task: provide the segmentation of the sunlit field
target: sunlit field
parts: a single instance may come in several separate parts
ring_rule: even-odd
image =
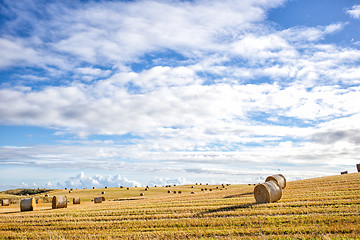
[[[132,188],[87,189],[75,190],[60,190],[49,192],[50,202],[46,203],[46,198],[42,198],[45,202],[37,204],[37,209],[32,212],[20,212],[19,204],[12,204],[8,206],[0,206],[0,239],[360,239],[360,173],[342,175],[288,182],[287,186],[284,190],[281,200],[275,203],[256,204],[253,194],[254,185],[209,185],[205,183],[194,185],[164,187],[152,187],[146,191],[144,187]],[[51,209],[51,199],[52,195],[67,195],[69,203],[67,208],[59,209]],[[91,201],[94,197],[104,196],[107,200],[97,205]],[[81,205],[72,205],[72,197],[81,197]],[[7,197],[15,199],[15,195],[0,194],[0,198]],[[34,197],[45,197],[43,193]]]

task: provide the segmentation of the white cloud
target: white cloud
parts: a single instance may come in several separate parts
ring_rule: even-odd
[[[84,62],[94,64],[119,64],[131,62],[147,53],[171,49],[181,54],[192,56],[200,54],[204,51],[212,51],[222,48],[223,40],[230,34],[250,27],[250,25],[264,19],[267,9],[279,6],[284,0],[266,1],[241,1],[228,0],[220,2],[199,1],[191,2],[169,2],[153,1],[116,2],[88,3],[78,7],[76,3],[67,6],[63,3],[54,3],[45,5],[45,9],[36,9],[48,17],[45,21],[40,20],[27,11],[33,4],[20,5],[10,1],[6,4],[15,15],[19,16],[16,21],[7,23],[11,26],[21,28],[24,23],[33,27],[33,32],[37,37],[24,39],[30,47],[30,53],[47,57],[50,63],[62,68],[75,64],[75,67]],[[8,49],[8,53],[20,58],[21,47],[15,46]],[[8,58],[6,66],[19,64],[14,57]],[[31,63],[36,64],[38,60],[32,59]]]
[[[170,1],[90,2],[79,7],[76,3],[70,6],[57,3],[47,4],[43,13],[47,16],[45,23],[23,9],[32,4],[20,4],[8,1],[9,8],[18,18],[5,26],[20,28],[24,22],[34,27],[28,31],[35,36],[0,37],[0,46],[4,57],[0,60],[0,68],[5,69],[14,66],[36,66],[42,70],[41,74],[19,73],[17,77],[34,81],[60,78],[60,86],[45,85],[34,89],[3,84],[0,89],[0,124],[37,126],[55,129],[57,135],[69,136],[78,135],[77,146],[71,146],[75,141],[68,141],[56,146],[33,146],[26,148],[0,148],[2,165],[19,164],[46,167],[72,168],[85,165],[89,168],[138,170],[152,172],[169,170],[186,174],[185,168],[211,175],[216,173],[196,164],[233,164],[235,170],[250,164],[258,165],[254,172],[258,174],[260,167],[300,164],[310,172],[312,163],[321,165],[328,170],[357,158],[360,150],[355,144],[358,136],[349,134],[353,130],[356,134],[360,128],[355,120],[360,110],[358,105],[360,93],[358,63],[360,59],[360,51],[354,48],[321,43],[329,35],[342,30],[346,23],[335,23],[314,27],[295,27],[277,30],[263,22],[269,9],[281,5],[284,1],[209,1]],[[84,183],[115,183],[126,179],[108,179],[98,176],[83,179]],[[86,136],[99,134],[111,138],[108,142],[87,141]],[[189,181],[170,176],[153,181],[158,183]],[[223,169],[215,174],[238,175],[242,172]],[[126,134],[133,136],[125,143],[115,139]],[[81,186],[81,175],[67,183]],[[337,137],[341,140],[333,141]]]
[[[94,187],[98,188],[102,188],[106,186],[109,187],[114,187],[125,186],[129,187],[142,186],[139,182],[131,180],[129,180],[125,177],[123,177],[119,175],[109,175],[105,177],[99,174],[96,175],[91,177],[87,177],[82,171],[81,173],[74,177],[71,177],[64,181],[65,182],[60,182],[56,183],[57,188],[62,188],[66,187],[71,188],[90,188]]]
[[[12,39],[0,38],[0,53],[1,57],[0,62],[0,69],[2,68],[3,69],[14,65],[34,63],[34,62],[39,61],[39,57],[37,53],[31,48],[24,46],[24,44],[20,41],[16,39]]]
[[[354,5],[352,8],[352,9],[346,11],[350,16],[357,19],[360,18],[360,5]]]

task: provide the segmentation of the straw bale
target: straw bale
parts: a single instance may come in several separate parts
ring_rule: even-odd
[[[34,211],[36,208],[36,202],[35,198],[24,198],[26,199],[22,199],[20,203],[20,208],[21,212],[26,211]]]
[[[80,198],[76,197],[78,198],[73,198],[73,204],[80,204],[81,202]]]
[[[2,199],[2,206],[9,206],[10,204],[10,203],[9,199]]]
[[[144,193],[140,193],[140,196],[144,196]]]
[[[102,201],[105,201],[105,197],[101,197]]]
[[[52,209],[65,208],[67,208],[67,197],[63,195],[61,196],[53,196],[52,201]]]
[[[280,187],[276,182],[272,181],[269,181],[264,183],[256,185],[254,189],[254,196],[256,200],[257,203],[266,203],[275,202],[281,199],[282,193],[282,191]]]
[[[272,181],[276,182],[281,188],[282,189],[284,189],[286,186],[286,181],[285,177],[281,174],[275,174],[277,175],[268,176],[265,181],[265,182]]]
[[[101,194],[105,194],[105,191],[102,191]]]
[[[94,199],[94,203],[102,203],[102,197],[95,197]]]
[[[346,174],[348,174],[348,171],[345,171],[341,172],[341,175]]]
[[[360,172],[360,164],[357,164],[356,167],[357,167],[357,171]]]

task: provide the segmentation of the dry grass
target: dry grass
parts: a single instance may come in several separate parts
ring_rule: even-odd
[[[100,204],[95,204],[89,201],[97,196],[101,196],[103,189],[75,190],[70,194],[65,191],[55,191],[49,196],[67,194],[69,202],[74,197],[82,197],[82,205],[69,204],[67,209],[51,209],[51,204],[47,203],[39,204],[36,212],[26,212],[20,213],[18,205],[12,205],[8,207],[0,207],[0,239],[360,239],[360,173],[352,174],[288,182],[287,187],[283,191],[283,197],[279,202],[267,204],[256,204],[253,194],[254,186],[242,185],[232,185],[227,187],[205,186],[213,191],[200,191],[204,186],[199,185],[179,186],[168,188],[150,188],[143,198],[139,196],[143,188],[133,188],[129,190],[117,188],[107,188],[106,193],[106,201]],[[182,192],[182,194],[167,194],[168,189]]]

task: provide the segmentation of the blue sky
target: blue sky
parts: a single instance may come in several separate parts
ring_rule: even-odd
[[[255,183],[261,181],[269,174],[282,173],[290,180],[337,174],[344,170],[356,172],[355,164],[360,161],[360,1],[340,0],[256,0],[238,1],[234,0],[212,1],[208,0],[188,1],[40,1],[31,0],[17,1],[3,0],[0,6],[0,190],[21,187],[88,187],[95,186],[187,184],[196,182],[221,183]]]

